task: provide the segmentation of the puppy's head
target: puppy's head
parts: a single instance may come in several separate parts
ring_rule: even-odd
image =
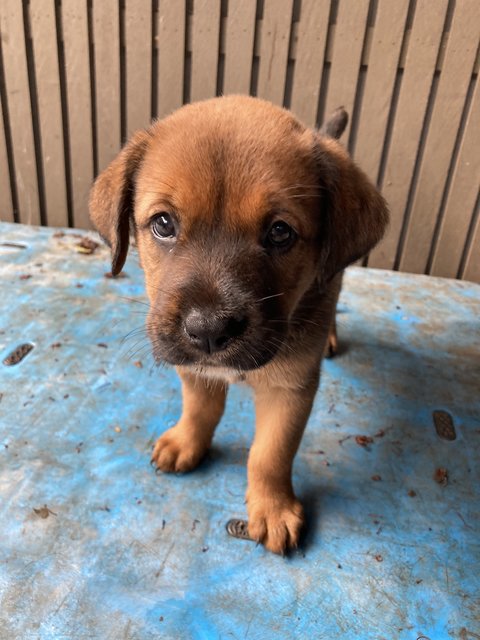
[[[303,127],[290,113],[258,99],[234,96],[188,105],[143,132],[138,132],[96,181],[92,191],[90,205],[92,221],[112,248],[112,272],[119,273],[125,261],[131,228],[136,236],[150,303],[148,327],[156,358],[173,364],[232,367],[245,370],[259,367],[270,360],[284,341],[297,308],[308,292],[326,284],[338,271],[365,254],[380,240],[387,221],[387,210],[382,198],[335,140]]]

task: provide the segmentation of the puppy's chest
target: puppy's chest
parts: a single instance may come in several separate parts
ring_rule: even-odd
[[[244,383],[248,382],[247,379],[248,374],[226,367],[191,367],[190,371],[202,377],[213,380],[219,380],[229,384]]]

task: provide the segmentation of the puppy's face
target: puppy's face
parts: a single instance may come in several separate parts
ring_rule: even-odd
[[[301,129],[289,114],[280,112],[272,123],[269,114],[257,109],[247,115],[228,110],[212,114],[210,110],[200,108],[182,111],[154,127],[152,138],[137,177],[134,211],[138,245],[151,304],[148,325],[156,357],[173,364],[193,364],[250,369],[263,365],[275,354],[288,329],[288,322],[301,298],[315,280],[321,215],[320,190],[312,149],[312,134]]]
[[[260,367],[271,359],[288,336],[289,325],[307,292],[367,251],[380,238],[387,214],[382,200],[335,142],[323,139],[300,124],[291,114],[257,99],[232,97],[187,106],[138,135],[97,181],[92,194],[91,209],[94,222],[113,247],[115,271],[122,267],[128,242],[128,220],[133,222],[151,306],[147,324],[156,359],[173,364],[226,367],[244,370]]]

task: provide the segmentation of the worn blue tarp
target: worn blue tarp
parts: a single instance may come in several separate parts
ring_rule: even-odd
[[[324,363],[321,388],[295,464],[294,483],[307,511],[308,525],[302,548],[285,559],[251,543],[227,537],[225,524],[230,517],[245,517],[246,459],[253,432],[253,409],[248,388],[233,387],[209,457],[196,472],[182,476],[155,475],[149,464],[151,446],[160,433],[175,423],[181,408],[179,383],[173,370],[153,368],[147,341],[141,331],[122,343],[122,337],[143,324],[146,310],[141,271],[134,253],[126,265],[126,277],[115,280],[103,277],[108,268],[108,251],[101,246],[91,255],[78,252],[78,236],[0,223],[0,639],[196,639],[418,639],[480,639],[480,393],[480,286],[469,283],[355,268],[348,269],[340,304],[339,331],[343,354]],[[434,428],[432,411],[445,410],[452,416],[457,439],[441,439]],[[18,365],[6,366],[1,362],[22,342],[35,347]],[[439,468],[448,471],[447,483],[442,478]]]

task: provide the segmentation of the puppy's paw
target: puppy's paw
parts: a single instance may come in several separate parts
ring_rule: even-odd
[[[249,535],[253,540],[263,543],[266,548],[277,554],[284,554],[289,548],[297,548],[301,531],[304,524],[304,516],[302,504],[294,497],[280,497],[269,495],[263,497],[255,496],[250,493],[247,497],[248,505],[248,529]]]
[[[158,470],[165,472],[187,472],[195,468],[200,462],[206,453],[207,447],[202,443],[194,440],[177,427],[173,427],[167,431],[157,440],[152,453],[151,463]]]

